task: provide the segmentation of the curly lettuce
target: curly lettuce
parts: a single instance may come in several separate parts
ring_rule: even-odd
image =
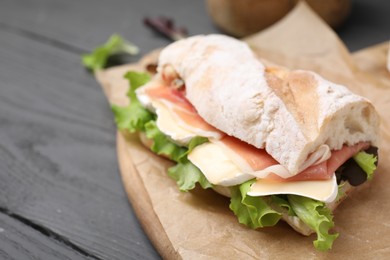
[[[143,108],[140,104],[132,103],[125,107],[114,105],[113,104],[111,108],[114,114],[116,124],[119,130],[126,130],[133,133],[137,131],[145,131],[145,124],[153,119],[154,115],[147,110]]]
[[[207,141],[207,138],[201,137],[196,137],[192,139],[188,145],[188,147],[180,146],[173,142],[163,133],[159,130],[155,122],[156,121],[150,121],[145,126],[146,132],[146,136],[153,141],[151,149],[154,152],[158,154],[162,154],[166,156],[177,163],[176,165],[168,169],[168,175],[175,180],[181,192],[182,191],[188,191],[194,188],[198,182],[203,189],[211,188],[212,184],[208,181],[202,172],[193,164],[187,159],[187,154],[198,145],[199,145]]]
[[[273,209],[270,205],[270,201],[265,197],[254,197],[247,195],[251,185],[255,180],[253,179],[242,184],[238,186],[231,188],[231,197],[230,208],[238,218],[239,222],[253,229],[257,228],[262,227],[274,226],[280,219],[282,215],[281,213]]]
[[[372,179],[377,166],[376,167],[377,160],[377,156],[362,151],[352,157],[360,167],[365,171],[367,175],[367,179],[370,180]]]
[[[287,196],[288,195],[274,195],[270,196],[271,200],[271,204],[270,204],[273,208],[279,212],[284,212],[289,216],[296,216],[296,215],[288,201]]]
[[[331,249],[334,240],[338,237],[337,233],[331,235],[328,230],[334,226],[333,217],[330,210],[326,207],[325,203],[305,197],[300,196],[296,195],[288,195],[287,197],[290,204],[293,210],[298,217],[307,225],[317,233],[317,239],[313,243],[316,249],[323,251]]]
[[[82,55],[82,64],[90,70],[95,71],[102,69],[105,67],[110,56],[121,53],[126,53],[131,55],[135,55],[139,53],[139,48],[132,43],[125,40],[118,34],[114,34],[108,39],[106,43],[94,49],[91,53]]]
[[[282,211],[290,216],[296,216],[317,233],[317,240],[313,241],[315,248],[319,250],[324,251],[331,249],[333,242],[338,236],[338,234],[330,234],[328,230],[334,226],[333,217],[330,210],[326,207],[325,203],[305,197],[294,195],[279,195],[259,197],[253,197],[246,194],[255,180],[251,180],[231,189],[231,199],[230,208],[238,218],[239,222],[253,229],[270,226],[275,226],[282,216]]]
[[[187,148],[178,145],[174,143],[163,133],[159,130],[157,126],[155,121],[150,121],[145,124],[145,132],[147,138],[153,140],[153,143],[151,147],[152,151],[159,155],[164,155],[174,161],[178,162],[181,157],[187,152]]]
[[[210,188],[214,187],[207,179],[201,171],[193,164],[188,160],[179,163],[172,167],[168,169],[168,174],[171,178],[175,180],[181,192],[182,191],[188,191],[194,189],[197,183],[204,189]]]
[[[143,107],[140,103],[136,96],[135,91],[137,89],[148,82],[150,79],[150,75],[146,73],[134,72],[127,72],[124,77],[129,80],[130,85],[129,90],[127,94],[130,100],[130,104],[125,107],[114,105],[111,107],[114,114],[115,120],[117,127],[121,130],[126,130],[132,133],[138,131],[145,131],[145,127],[146,123],[147,123],[155,118],[155,115]]]
[[[132,71],[128,71],[123,77],[129,81],[129,89],[127,93],[128,98],[129,96],[130,102],[135,102],[139,103],[139,101],[136,95],[135,90],[144,85],[150,81],[151,80],[151,76],[147,73]]]

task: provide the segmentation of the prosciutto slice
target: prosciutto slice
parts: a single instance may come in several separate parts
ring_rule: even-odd
[[[166,104],[177,118],[193,128],[197,128],[206,131],[210,131],[221,132],[203,120],[199,115],[196,110],[186,98],[185,99],[184,92],[186,90],[180,90],[169,87],[162,85],[158,85],[151,87],[147,88],[145,92],[150,97],[156,99],[164,100],[163,104]]]
[[[243,170],[247,172],[249,166],[252,171],[263,171],[270,168],[270,174],[262,178],[265,179],[280,182],[287,182],[309,180],[327,180],[331,178],[336,170],[344,163],[353,156],[360,151],[368,148],[370,143],[362,142],[349,147],[345,145],[339,150],[335,150],[331,152],[331,157],[327,160],[309,167],[300,173],[291,177],[282,178],[288,174],[279,171],[288,171],[282,166],[263,149],[258,149],[248,144],[233,137],[227,136],[219,140],[230,150],[230,154],[234,153],[231,157]],[[247,163],[247,167],[243,162]]]

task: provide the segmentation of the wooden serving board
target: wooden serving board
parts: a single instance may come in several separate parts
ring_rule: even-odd
[[[283,222],[274,227],[257,230],[251,230],[239,224],[236,218],[229,209],[229,200],[209,190],[196,189],[192,192],[184,193],[178,191],[176,184],[166,174],[167,169],[172,163],[153,154],[141,145],[136,135],[118,132],[117,139],[118,158],[123,181],[130,201],[145,231],[163,258],[170,259],[250,259],[254,258],[269,259],[299,259],[303,257],[310,259],[339,259],[354,256],[358,258],[382,258],[390,254],[390,221],[388,217],[390,190],[387,185],[390,181],[388,170],[390,166],[389,148],[390,134],[390,74],[383,70],[388,45],[386,43],[363,50],[351,55],[333,32],[304,5],[300,6],[280,23],[261,33],[245,39],[260,56],[288,67],[312,69],[335,81],[344,83],[354,91],[370,98],[376,106],[382,119],[381,131],[382,139],[380,146],[380,165],[373,181],[358,190],[352,197],[347,199],[335,212],[335,230],[341,234],[335,242],[332,250],[325,253],[316,251],[311,243],[316,236],[304,237],[298,234]],[[126,97],[127,83],[122,76],[127,70],[144,70],[145,65],[156,60],[158,52],[154,52],[136,64],[121,66],[97,73],[97,77],[104,89],[110,103],[124,105],[128,102]],[[301,34],[306,35],[307,39],[303,42]],[[287,37],[289,46],[283,45]]]

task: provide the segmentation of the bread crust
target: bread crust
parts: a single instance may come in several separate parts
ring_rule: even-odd
[[[191,37],[174,43],[165,48],[161,53],[157,70],[161,74],[167,66],[172,66],[186,86],[186,97],[208,123],[224,132],[259,148],[263,148],[294,175],[302,171],[301,167],[311,154],[324,144],[328,145],[331,150],[341,149],[344,144],[351,145],[364,141],[376,145],[379,126],[379,118],[373,106],[368,100],[349,91],[346,87],[327,81],[314,72],[299,70],[291,71],[284,68],[266,68],[255,56],[246,44],[227,36],[217,35]]]

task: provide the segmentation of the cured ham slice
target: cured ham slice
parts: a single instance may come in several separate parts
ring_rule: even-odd
[[[360,151],[366,149],[370,146],[368,142],[362,142],[352,146],[348,146],[344,145],[341,150],[334,150],[329,160],[323,162],[315,165],[313,165],[302,172],[292,177],[284,179],[279,176],[275,174],[269,175],[267,179],[276,181],[280,182],[287,181],[292,181],[315,180],[326,180],[332,178],[336,170],[349,159]]]
[[[259,171],[267,171],[269,168],[269,174],[261,178],[264,179],[282,182],[286,182],[310,180],[327,180],[331,178],[336,170],[345,162],[354,155],[360,151],[369,147],[369,143],[362,142],[352,146],[347,146],[345,145],[339,150],[332,151],[331,157],[326,161],[313,165],[296,175],[288,177],[289,172],[282,166],[263,149],[258,149],[248,144],[233,137],[225,136],[219,142],[229,150],[228,153],[231,159],[246,173],[250,171],[254,172]],[[282,176],[287,176],[286,179]]]
[[[183,121],[187,125],[191,126],[191,128],[196,128],[200,129],[204,131],[214,131],[220,133],[217,129],[210,125],[201,118],[194,108],[184,96],[185,89],[181,90],[168,87],[161,85],[150,87],[145,90],[146,93],[150,98],[164,100],[163,102],[179,120]]]

